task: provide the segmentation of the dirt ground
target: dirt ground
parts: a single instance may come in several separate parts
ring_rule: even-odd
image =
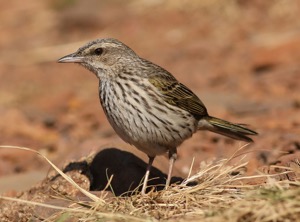
[[[83,1],[39,1],[29,0],[24,4],[16,0],[0,2],[0,145],[9,145],[27,147],[37,150],[46,156],[61,169],[72,161],[77,161],[107,148],[116,148],[130,152],[147,161],[146,155],[126,144],[115,134],[105,117],[98,99],[98,81],[96,77],[83,68],[73,64],[57,64],[57,59],[74,51],[88,41],[98,38],[112,37],[121,40],[143,57],[160,65],[172,73],[176,78],[194,91],[205,104],[210,114],[233,122],[245,123],[260,134],[254,138],[255,143],[248,145],[242,152],[248,153],[244,160],[249,162],[246,171],[250,176],[272,164],[287,165],[300,157],[300,5],[298,1],[240,1],[236,0],[224,1],[219,0],[191,1],[99,1],[95,0]],[[0,148],[0,192],[5,196],[16,196],[46,178],[50,168],[47,162],[35,154],[27,151],[5,148]],[[209,132],[198,132],[178,148],[179,156],[174,174],[185,179],[194,158],[193,172],[197,171],[202,161],[213,161],[229,157],[244,144]],[[165,156],[156,159],[154,165],[163,172],[167,172],[168,162]]]

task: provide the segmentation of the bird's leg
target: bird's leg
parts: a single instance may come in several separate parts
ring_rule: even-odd
[[[143,183],[142,192],[141,190],[142,195],[145,195],[146,193],[147,184],[149,177],[150,172],[152,165],[152,164],[154,160],[155,156],[154,157],[148,156],[149,157],[149,161],[147,167],[145,177]]]
[[[165,189],[167,189],[169,187],[171,180],[173,168],[174,163],[177,158],[177,150],[176,148],[174,149],[170,149],[169,152],[169,168],[166,182]]]

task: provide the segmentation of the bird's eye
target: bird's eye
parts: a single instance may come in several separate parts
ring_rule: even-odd
[[[103,53],[103,49],[101,48],[96,48],[94,51],[95,54],[97,55],[101,55]]]

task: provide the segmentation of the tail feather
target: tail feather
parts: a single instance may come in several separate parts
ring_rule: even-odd
[[[258,134],[254,131],[247,128],[241,124],[234,124],[230,122],[217,118],[209,116],[203,118],[199,121],[198,128],[200,130],[207,130],[229,137],[238,140],[240,140],[248,142],[253,142],[253,140],[247,135],[256,135]]]

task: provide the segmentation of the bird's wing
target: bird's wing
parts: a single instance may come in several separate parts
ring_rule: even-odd
[[[189,89],[184,85],[178,82],[172,75],[168,73],[170,75],[154,75],[149,78],[149,82],[153,85],[159,90],[163,97],[166,102],[170,104],[178,107],[191,113],[196,119],[200,119],[202,116],[206,116],[207,112],[206,108],[200,99]]]

